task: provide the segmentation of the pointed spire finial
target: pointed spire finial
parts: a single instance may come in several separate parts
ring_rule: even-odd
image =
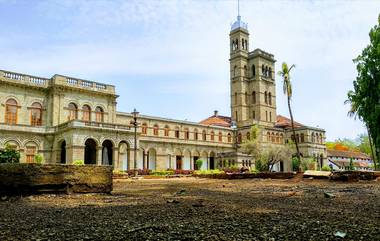
[[[238,0],[238,17],[240,17],[240,0]]]

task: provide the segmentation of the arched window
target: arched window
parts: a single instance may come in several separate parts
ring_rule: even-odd
[[[271,137],[270,132],[267,132],[267,142],[270,142],[271,141]]]
[[[280,143],[280,137],[278,133],[276,133],[276,143]]]
[[[159,127],[156,123],[153,128],[153,134],[156,136],[160,135],[159,134]]]
[[[265,67],[266,66],[262,65],[262,75],[266,76],[265,75]]]
[[[239,104],[238,103],[238,99],[237,94],[235,91],[234,100],[235,105]]]
[[[256,119],[255,111],[252,111],[252,119]]]
[[[268,95],[266,91],[265,90],[264,96],[265,94],[265,102],[267,105],[268,101]]]
[[[176,127],[175,132],[175,136],[176,138],[180,138],[180,132],[179,127]]]
[[[248,71],[247,66],[244,66],[244,76],[247,77],[248,77]]]
[[[17,101],[14,99],[9,99],[6,101],[6,105],[5,122],[7,124],[11,124],[9,125],[17,124],[17,116],[18,108]]]
[[[41,126],[42,122],[42,105],[40,103],[36,102],[34,102],[31,107],[31,112],[30,121],[32,126]]]
[[[103,108],[98,106],[98,107],[95,108],[95,112],[96,122],[102,122],[100,123],[104,122],[104,112]]]
[[[245,42],[243,38],[242,38],[241,42],[242,40],[242,49],[245,49]]]
[[[285,141],[284,140],[283,134],[280,134],[280,142],[281,144]]]
[[[320,134],[320,144],[323,144],[323,136],[324,135]]]
[[[147,133],[147,125],[148,124],[144,123],[142,125],[142,134],[146,135]]]
[[[207,134],[205,130],[203,130],[202,133],[202,137],[203,141],[206,141],[207,139]]]
[[[265,77],[268,77],[268,71],[269,73],[268,67],[267,65],[265,68]]]
[[[76,104],[72,103],[71,102],[68,106],[69,113],[68,120],[73,120],[78,118],[78,108]]]
[[[275,135],[273,131],[271,134],[271,142],[274,143],[275,143]]]
[[[253,78],[256,74],[255,67],[255,65],[252,65],[252,76]]]
[[[270,66],[268,72],[269,70],[269,77],[272,78],[272,70]]]
[[[250,132],[247,132],[246,135],[246,139],[248,140],[252,139],[250,137]]]
[[[242,134],[239,132],[238,134],[237,143],[241,143],[242,141]]]
[[[210,140],[213,141],[214,141],[214,134],[215,136],[214,131],[211,131],[210,136]]]
[[[234,66],[233,73],[233,77],[237,77],[237,66]]]
[[[219,142],[222,142],[222,132],[219,132],[218,134],[218,138]]]
[[[227,135],[227,141],[230,142],[232,141],[231,134],[229,132]]]
[[[83,121],[90,121],[91,119],[91,109],[88,105],[84,105],[82,108],[83,118],[82,117]]]
[[[313,131],[311,137],[311,142],[313,142],[314,144],[315,140],[315,136]]]
[[[299,134],[296,134],[296,137],[297,143],[300,143],[300,139]]]
[[[196,129],[194,129],[194,140],[198,140],[198,130]]]
[[[256,104],[256,93],[254,90],[252,93],[252,104]]]
[[[305,142],[304,135],[304,133],[301,133],[301,138],[300,142],[302,143]]]
[[[186,128],[185,131],[184,135],[185,133],[185,139],[188,140],[189,138],[189,129]]]
[[[164,136],[167,136],[165,137],[169,136],[169,131],[170,129],[168,125],[167,124],[164,128]]]
[[[269,105],[272,105],[272,96],[270,91],[268,94],[268,101]]]
[[[272,121],[272,112],[269,112],[269,116],[270,118],[269,119],[271,123]]]
[[[248,41],[246,39],[245,42],[246,50],[248,50]]]

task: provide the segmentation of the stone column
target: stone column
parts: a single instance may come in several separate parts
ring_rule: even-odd
[[[120,168],[121,166],[119,162],[119,148],[117,147],[113,147],[113,156],[112,154],[113,158],[112,163],[114,167],[114,169],[122,169]]]
[[[97,148],[96,146],[96,152],[97,150],[96,157],[96,165],[102,165],[102,148],[103,148],[102,146],[98,146]]]

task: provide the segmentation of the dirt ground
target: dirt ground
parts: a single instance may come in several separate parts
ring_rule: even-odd
[[[112,195],[102,194],[60,195],[48,194],[23,197],[0,198],[0,240],[380,240],[380,181],[366,181],[355,183],[342,183],[317,180],[264,180],[260,179],[232,180],[218,180],[194,178],[174,178],[176,179],[130,180],[131,179],[115,181]]]

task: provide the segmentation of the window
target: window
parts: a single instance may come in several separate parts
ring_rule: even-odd
[[[254,90],[252,93],[252,104],[256,104],[256,93]]]
[[[78,118],[78,108],[76,104],[72,103],[71,102],[68,106],[69,113],[68,120],[73,120]]]
[[[272,112],[269,112],[270,122],[272,122]]]
[[[269,73],[268,67],[267,65],[265,68],[265,77],[268,77],[268,71]]]
[[[91,109],[88,105],[84,105],[82,108],[83,116],[83,121],[90,121],[91,119]]]
[[[212,132],[211,130],[210,137],[211,141],[214,141],[214,135],[215,135],[213,130]]]
[[[304,133],[301,133],[301,142],[303,143],[305,141],[304,137]]]
[[[275,143],[275,135],[273,131],[271,134],[271,142],[274,143]]]
[[[264,112],[266,113],[266,121],[268,121],[268,111]]]
[[[280,143],[283,143],[284,141],[284,139],[283,134],[280,134]]]
[[[314,131],[311,136],[311,142],[313,142],[314,144],[315,140]]]
[[[241,143],[242,141],[242,134],[239,132],[238,134],[237,143]]]
[[[188,140],[189,138],[189,130],[187,129],[185,129],[185,134],[184,132],[185,136],[185,139]]]
[[[178,138],[180,137],[180,132],[178,127],[176,127],[175,133],[175,137]]]
[[[198,140],[198,131],[196,128],[194,131],[194,140]]]
[[[36,151],[36,147],[34,146],[26,146],[26,162],[29,163],[33,163],[34,161],[34,159]]]
[[[156,136],[160,135],[159,134],[159,126],[156,124],[155,123],[153,130],[153,134]]]
[[[236,77],[237,75],[237,66],[234,66],[233,73],[233,77]]]
[[[269,105],[272,105],[272,97],[271,92],[269,92],[268,97],[268,101]]]
[[[265,90],[264,96],[265,94],[265,102],[267,105],[268,101],[268,95],[266,91]]]
[[[164,136],[169,136],[169,129],[170,131],[169,126],[166,125],[164,128]]]
[[[6,101],[6,105],[5,122],[7,124],[11,124],[9,125],[17,124],[17,114],[18,108],[17,101],[13,99],[9,99]]]
[[[95,112],[96,122],[104,122],[104,112],[102,108],[98,106],[97,108],[96,106]]]
[[[147,133],[147,125],[148,124],[144,123],[142,125],[142,134],[146,135]]]
[[[232,140],[230,132],[229,134],[228,132],[227,137],[228,142],[231,142]]]
[[[222,132],[219,132],[218,137],[219,142],[222,142]]]
[[[255,111],[252,111],[252,118],[255,119],[256,119]]]
[[[244,66],[244,76],[247,77],[248,77],[248,71],[247,66]]]
[[[252,65],[252,77],[254,77],[256,75],[255,70],[255,65]]]
[[[30,121],[32,126],[41,126],[42,122],[42,105],[40,103],[36,102],[34,102],[31,107],[31,112]]]
[[[269,77],[272,78],[272,70],[269,66]]]
[[[265,68],[263,64],[262,66],[262,75],[266,76],[265,75]]]
[[[237,93],[235,91],[234,100],[236,106],[238,103]]]
[[[203,130],[202,133],[202,137],[203,141],[206,141],[207,139],[207,135],[205,130]]]
[[[267,142],[270,142],[271,141],[271,137],[270,132],[267,132]]]
[[[300,138],[299,134],[296,134],[296,137],[297,143],[300,143]]]
[[[280,143],[280,138],[278,133],[276,133],[276,143]]]

